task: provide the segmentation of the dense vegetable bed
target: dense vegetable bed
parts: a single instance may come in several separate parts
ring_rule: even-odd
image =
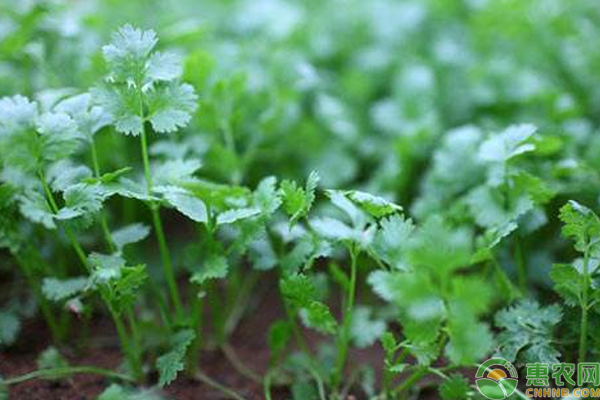
[[[103,0],[85,1],[32,0],[0,3],[0,359],[0,398],[181,399],[193,398],[276,399],[483,399],[473,382],[480,362],[495,356],[511,361],[524,379],[530,362],[548,364],[595,362],[598,356],[600,233],[599,205],[600,157],[599,113],[600,6],[595,0],[572,2],[566,0],[282,1]],[[525,398],[526,378],[510,398]],[[592,388],[600,384],[591,380],[566,385]]]

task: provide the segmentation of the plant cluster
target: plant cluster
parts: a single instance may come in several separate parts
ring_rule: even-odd
[[[0,347],[7,348],[22,339],[24,320],[42,317],[54,344],[39,355],[38,369],[25,375],[0,377],[0,398],[7,397],[11,386],[32,379],[57,379],[80,373],[104,375],[109,383],[97,400],[164,398],[163,389],[185,374],[237,400],[245,397],[206,374],[200,361],[202,351],[218,350],[240,374],[260,385],[266,400],[275,399],[275,388],[286,388],[287,398],[298,400],[341,400],[353,396],[373,400],[417,398],[432,389],[444,400],[483,399],[471,382],[473,368],[491,356],[504,357],[521,370],[527,363],[592,362],[600,355],[598,267],[600,263],[599,175],[598,96],[594,87],[600,52],[592,43],[600,37],[600,12],[594,2],[541,1],[315,1],[197,2],[93,1],[93,12],[79,4],[39,0],[0,6],[0,271],[9,288],[0,308]],[[60,351],[72,345],[75,327],[110,318],[124,360],[118,371],[72,364]],[[282,308],[281,317],[270,322],[264,345],[270,350],[266,371],[253,371],[235,352],[231,342],[237,326],[266,290],[270,306]],[[377,365],[362,363],[354,351],[377,347],[383,351]],[[158,33],[111,19],[118,8],[126,20],[157,27]],[[214,24],[184,18],[202,11]]]

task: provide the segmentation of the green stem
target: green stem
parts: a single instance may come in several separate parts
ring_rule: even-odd
[[[235,351],[229,344],[225,343],[220,346],[221,350],[225,356],[225,357],[236,370],[243,376],[259,384],[262,380],[259,375],[248,367],[240,360]]]
[[[290,307],[284,299],[284,306],[286,314],[288,321],[292,328],[292,333],[298,347],[308,358],[312,362],[313,358],[312,354],[308,345],[297,323]]]
[[[266,373],[266,374],[263,381],[263,385],[264,395],[266,400],[272,400],[271,391],[271,384],[272,376],[275,372],[275,370],[271,370]]]
[[[354,246],[350,249],[351,265],[351,272],[348,292],[345,301],[345,307],[343,311],[343,321],[338,340],[338,355],[336,361],[336,365],[332,382],[332,386],[336,392],[338,390],[346,363],[350,339],[350,330],[352,314],[355,298],[357,274],[357,264],[358,252]]]
[[[419,368],[410,376],[405,380],[398,386],[393,391],[396,395],[401,393],[407,390],[412,387],[422,378],[428,373],[428,370],[424,368]]]
[[[29,380],[38,379],[57,379],[66,376],[78,374],[91,374],[104,376],[108,378],[131,382],[134,382],[133,378],[123,374],[108,370],[91,366],[75,366],[73,367],[65,367],[45,369],[38,370],[15,377],[0,381],[0,386],[8,386],[18,384]]]
[[[198,366],[200,346],[203,337],[202,332],[203,306],[202,287],[200,286],[192,305],[192,317],[191,326],[195,333],[195,337],[191,345],[191,347],[188,353],[187,371],[189,376],[194,376],[198,370]]]
[[[77,255],[80,261],[84,266],[89,274],[92,272],[87,259],[85,253],[79,244],[74,235],[68,227],[69,226],[62,225],[63,229],[65,233]],[[39,174],[40,180],[44,190],[48,202],[53,213],[56,214],[60,212],[53,195],[46,181],[44,174],[41,171]]]
[[[154,205],[151,205],[152,218],[159,246],[164,273],[172,302],[175,308],[176,316],[179,321],[181,321],[183,316],[183,309],[178,288],[173,270],[169,251],[164,232],[158,206]]]
[[[141,376],[140,373],[140,368],[136,365],[136,361],[132,346],[129,340],[128,334],[124,323],[120,315],[116,312],[109,306],[109,310],[114,323],[116,327],[118,336],[130,369],[134,374],[135,380],[139,380]],[[102,297],[105,298],[103,291],[101,289]]]
[[[580,334],[580,343],[578,357],[578,362],[585,362],[587,346],[588,315],[589,305],[588,307],[589,299],[589,288],[590,284],[589,265],[589,246],[586,246],[583,263],[583,283],[581,305],[582,312]]]
[[[21,267],[26,278],[31,288],[40,307],[42,315],[51,331],[54,341],[61,342],[63,338],[63,333],[47,300],[43,295],[39,281],[36,277],[28,261],[19,255],[15,255],[16,260]]]
[[[226,396],[235,400],[246,400],[246,399],[234,391],[214,380],[202,372],[200,371],[196,373],[196,378],[207,385],[221,392]]]
[[[172,266],[171,259],[164,232],[160,215],[160,205],[151,200],[150,205],[155,233],[158,241],[163,270],[173,305],[175,309],[177,321],[182,321],[183,315],[183,310],[177,285]],[[145,179],[147,188],[147,194],[151,197],[153,188],[148,151],[148,145],[145,127],[146,115],[144,105],[143,94],[141,90],[141,81],[138,76],[136,83],[139,110],[138,110],[139,115],[142,120],[141,131],[141,147]]]
[[[525,295],[527,291],[527,283],[528,279],[527,275],[527,268],[522,247],[521,238],[517,233],[514,237],[513,244],[514,242],[514,251],[515,261],[517,266],[519,287],[521,295]]]
[[[115,324],[122,347],[128,362],[134,371],[136,371],[135,360],[133,359],[127,335],[127,332],[119,315],[115,313],[107,297],[105,290],[100,289],[100,293],[102,298],[110,312],[112,318]],[[62,225],[63,229],[80,261],[90,275],[93,273],[92,268],[89,263],[85,253],[74,235],[68,226]],[[56,214],[59,210],[51,191],[46,181],[44,174],[40,172],[40,179],[46,195],[49,204],[53,213]]]
[[[177,320],[181,321],[183,315],[183,311],[179,292],[174,274],[169,251],[164,232],[160,215],[160,206],[155,202],[151,200],[150,206],[155,234],[159,244],[159,248],[164,275],[169,289],[169,293],[176,313]],[[144,170],[145,177],[148,195],[152,195],[152,182],[148,152],[148,147],[144,125],[142,125],[141,140],[141,146]]]
[[[101,228],[103,232],[104,237],[107,244],[111,253],[115,251],[116,247],[109,229],[107,221],[106,213],[102,210],[99,215]],[[91,149],[92,161],[94,172],[95,178],[100,178],[101,174],[98,158],[96,146],[94,138],[92,138],[91,143]]]
[[[224,332],[226,338],[230,336],[234,331],[251,302],[248,301],[253,290],[260,276],[254,269],[249,274],[243,277],[241,287],[237,287],[235,299],[228,316],[225,321]]]
[[[386,396],[386,398],[390,396],[391,386],[392,385],[393,373],[387,369],[387,365],[385,365],[383,371],[383,377],[382,384],[383,390]],[[392,356],[386,360],[388,363],[390,365],[402,363],[406,358],[408,356],[409,352],[408,348],[404,348],[400,354],[397,358],[392,354]]]
[[[129,324],[131,333],[131,343],[132,361],[135,367],[133,368],[136,379],[140,382],[143,377],[142,364],[142,354],[139,331],[135,317],[131,308],[127,310],[127,320]]]

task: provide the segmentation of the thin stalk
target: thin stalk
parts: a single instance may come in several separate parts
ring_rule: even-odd
[[[195,337],[191,345],[191,347],[188,353],[187,366],[187,371],[189,376],[194,376],[198,371],[198,365],[200,346],[202,339],[203,306],[202,289],[200,286],[197,295],[192,304],[192,317],[191,326],[195,333]]]
[[[223,343],[220,348],[226,358],[231,364],[240,374],[249,379],[259,384],[262,380],[259,375],[248,367],[240,360],[235,351],[228,343]]]
[[[345,306],[343,312],[343,320],[338,341],[338,351],[332,383],[334,390],[338,390],[346,363],[350,339],[350,330],[352,314],[355,299],[357,274],[357,260],[358,256],[356,248],[352,247],[350,250],[351,264],[351,273],[347,296],[345,300]]]
[[[160,215],[160,205],[153,201],[150,201],[150,205],[155,233],[159,244],[159,247],[164,274],[175,311],[177,320],[181,321],[183,317],[183,309],[180,296],[172,266],[171,259],[164,232]],[[153,186],[152,181],[148,151],[148,145],[146,136],[145,123],[146,117],[144,108],[143,95],[141,89],[141,82],[136,82],[139,107],[139,115],[142,120],[140,139],[141,137],[141,149],[143,162],[144,172],[148,195],[151,195]]]
[[[519,288],[522,295],[525,295],[527,290],[527,280],[528,282],[527,273],[527,268],[525,260],[520,237],[517,232],[513,240],[514,246],[514,255],[518,273],[518,278]]]
[[[23,272],[29,284],[32,289],[46,323],[50,329],[54,340],[58,342],[62,342],[64,334],[52,311],[51,307],[47,300],[44,296],[41,289],[40,284],[28,262],[19,255],[14,255]]]
[[[214,334],[216,338],[217,347],[220,347],[225,341],[226,336],[225,333],[225,306],[220,294],[219,289],[216,284],[212,283],[208,285],[208,299],[212,313],[212,317]]]
[[[266,373],[266,374],[263,381],[263,387],[264,395],[266,400],[272,400],[271,391],[271,385],[272,375],[275,371],[276,370],[271,370]]]
[[[230,312],[225,322],[224,333],[227,338],[234,331],[247,308],[251,304],[248,300],[260,276],[256,271],[252,270],[249,274],[249,276],[244,276],[242,285],[236,292],[238,293]]]
[[[155,234],[158,242],[164,274],[175,311],[177,319],[181,320],[183,316],[183,308],[181,303],[180,296],[172,266],[171,258],[165,236],[159,209],[159,205],[151,200],[150,206]],[[144,169],[144,173],[147,187],[148,194],[151,195],[152,191],[152,182],[148,152],[148,147],[144,125],[142,125],[141,140],[141,145]]]
[[[136,366],[135,359],[132,357],[126,330],[122,321],[119,315],[115,313],[107,299],[106,292],[101,287],[100,292],[102,298],[110,312],[112,318],[115,324],[122,347],[128,362],[135,372]],[[63,229],[80,261],[90,275],[93,273],[92,269],[82,248],[75,236],[68,226],[62,225]],[[41,171],[39,174],[41,182],[45,192],[47,200],[54,214],[58,213],[59,210],[52,193],[46,181],[44,174]]]
[[[580,343],[578,355],[578,362],[585,362],[587,346],[587,340],[589,300],[589,288],[590,284],[589,265],[589,245],[585,248],[583,264],[583,284],[581,302],[581,307],[582,311],[580,333]]]
[[[63,229],[79,259],[86,269],[88,273],[92,272],[87,259],[85,253],[79,244],[74,235],[68,227],[69,226],[62,225]],[[54,214],[58,214],[59,210],[53,195],[46,181],[44,174],[40,171],[39,175],[42,186],[46,195],[46,198],[51,209]]]
[[[246,400],[246,399],[231,389],[225,386],[214,380],[202,372],[198,371],[195,376],[200,381],[224,394],[226,396],[235,400]]]
[[[91,374],[104,376],[112,379],[116,379],[129,382],[135,381],[132,377],[112,371],[91,366],[75,366],[73,367],[66,367],[43,369],[34,371],[12,378],[5,379],[0,382],[0,385],[7,386],[18,384],[27,381],[35,379],[54,379],[77,374]]]
[[[131,342],[132,360],[135,366],[134,371],[136,379],[140,380],[143,376],[142,365],[142,355],[138,325],[134,315],[133,316],[133,311],[131,308],[126,311],[126,317],[130,328],[131,334]]]
[[[296,342],[296,343],[299,348],[308,358],[312,362],[313,358],[312,354],[308,345],[296,321],[288,304],[284,301],[284,306],[286,313],[287,319],[292,328],[292,333]]]
[[[411,375],[392,391],[397,395],[407,390],[413,386],[428,373],[428,370],[423,368],[419,368]]]
[[[382,384],[383,390],[386,395],[386,399],[390,394],[392,381],[393,379],[393,373],[388,370],[387,366],[384,366],[383,373],[383,377]],[[393,356],[387,360],[390,364],[396,364],[401,363],[405,360],[409,353],[408,348],[404,348],[400,354],[397,358]]]
[[[517,267],[518,281],[519,288],[521,295],[525,295],[527,291],[527,278],[528,274],[527,269],[527,265],[524,258],[524,253],[522,248],[521,239],[517,231],[513,238],[514,251],[515,263]],[[508,162],[505,162],[504,167],[504,209],[508,211],[512,208],[510,194],[510,190],[511,186],[509,181],[510,167]]]
[[[120,315],[114,311],[110,306],[109,309],[110,313],[116,327],[118,336],[124,351],[129,367],[134,374],[134,376],[138,381],[141,377],[141,366],[137,365],[136,357],[129,339],[127,331],[124,323]]]
[[[106,214],[103,209],[99,215],[101,228],[106,242],[108,246],[111,253],[115,251],[116,247],[109,229]],[[100,169],[97,152],[95,141],[92,136],[91,143],[91,151],[94,174],[96,178],[100,178],[101,174]]]
[[[323,381],[319,375],[318,372],[311,368],[310,372],[316,382],[320,400],[327,400],[326,397],[325,387]]]

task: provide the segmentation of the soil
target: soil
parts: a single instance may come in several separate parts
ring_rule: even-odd
[[[103,320],[93,321],[91,327],[85,329],[83,324],[73,323],[72,330],[80,335],[74,342],[86,341],[89,345],[79,349],[74,346],[61,346],[59,351],[69,359],[71,365],[90,365],[116,371],[122,359],[117,340],[109,321]],[[95,399],[110,383],[106,378],[95,375],[81,374],[76,376],[54,381],[44,380],[32,380],[11,386],[9,391],[10,399],[37,400],[82,400]],[[277,305],[262,304],[260,312],[253,313],[252,318],[243,319],[231,338],[231,346],[247,367],[260,374],[264,373],[269,359],[266,336],[270,322],[279,317],[280,311]],[[8,349],[0,352],[0,374],[4,379],[28,373],[36,369],[36,359],[43,350],[52,344],[49,333],[42,321],[36,319],[25,323],[19,341]],[[238,373],[220,351],[202,351],[200,365],[201,371],[214,380],[233,389],[247,400],[264,399],[262,386]],[[166,398],[177,400],[221,400],[225,398],[222,393],[196,380],[184,377],[182,376],[170,385],[164,392]],[[286,398],[285,392],[276,392],[273,400]],[[89,338],[84,336],[93,332]]]
[[[259,303],[247,312],[247,317],[242,319],[230,340],[230,344],[239,358],[250,369],[261,375],[265,372],[269,358],[267,343],[268,326],[275,320],[284,316],[280,304],[270,300],[278,298],[267,291]],[[73,340],[74,345],[65,345],[60,347],[60,351],[72,365],[84,365],[100,367],[110,370],[117,370],[122,359],[115,333],[109,321],[101,318],[84,324],[73,320],[72,332],[77,332]],[[53,381],[40,379],[27,381],[10,387],[9,394],[11,400],[93,400],[111,383],[108,379],[96,375],[80,374],[67,378]],[[35,319],[25,323],[19,341],[8,349],[0,351],[0,375],[5,378],[15,377],[36,370],[36,360],[42,350],[53,344],[43,321]],[[203,373],[218,382],[234,390],[247,400],[264,400],[262,385],[240,374],[219,350],[204,350],[201,355],[200,367]],[[182,375],[163,392],[166,398],[176,400],[221,400],[226,398],[223,393],[197,380]],[[368,350],[356,351],[351,355],[354,363],[368,363],[376,367],[382,358],[381,348],[373,348]],[[288,391],[282,388],[275,388],[272,392],[273,400],[282,400],[290,398]],[[309,345],[316,348],[322,338],[310,332],[306,332]],[[149,381],[155,381],[155,377],[150,376]]]

